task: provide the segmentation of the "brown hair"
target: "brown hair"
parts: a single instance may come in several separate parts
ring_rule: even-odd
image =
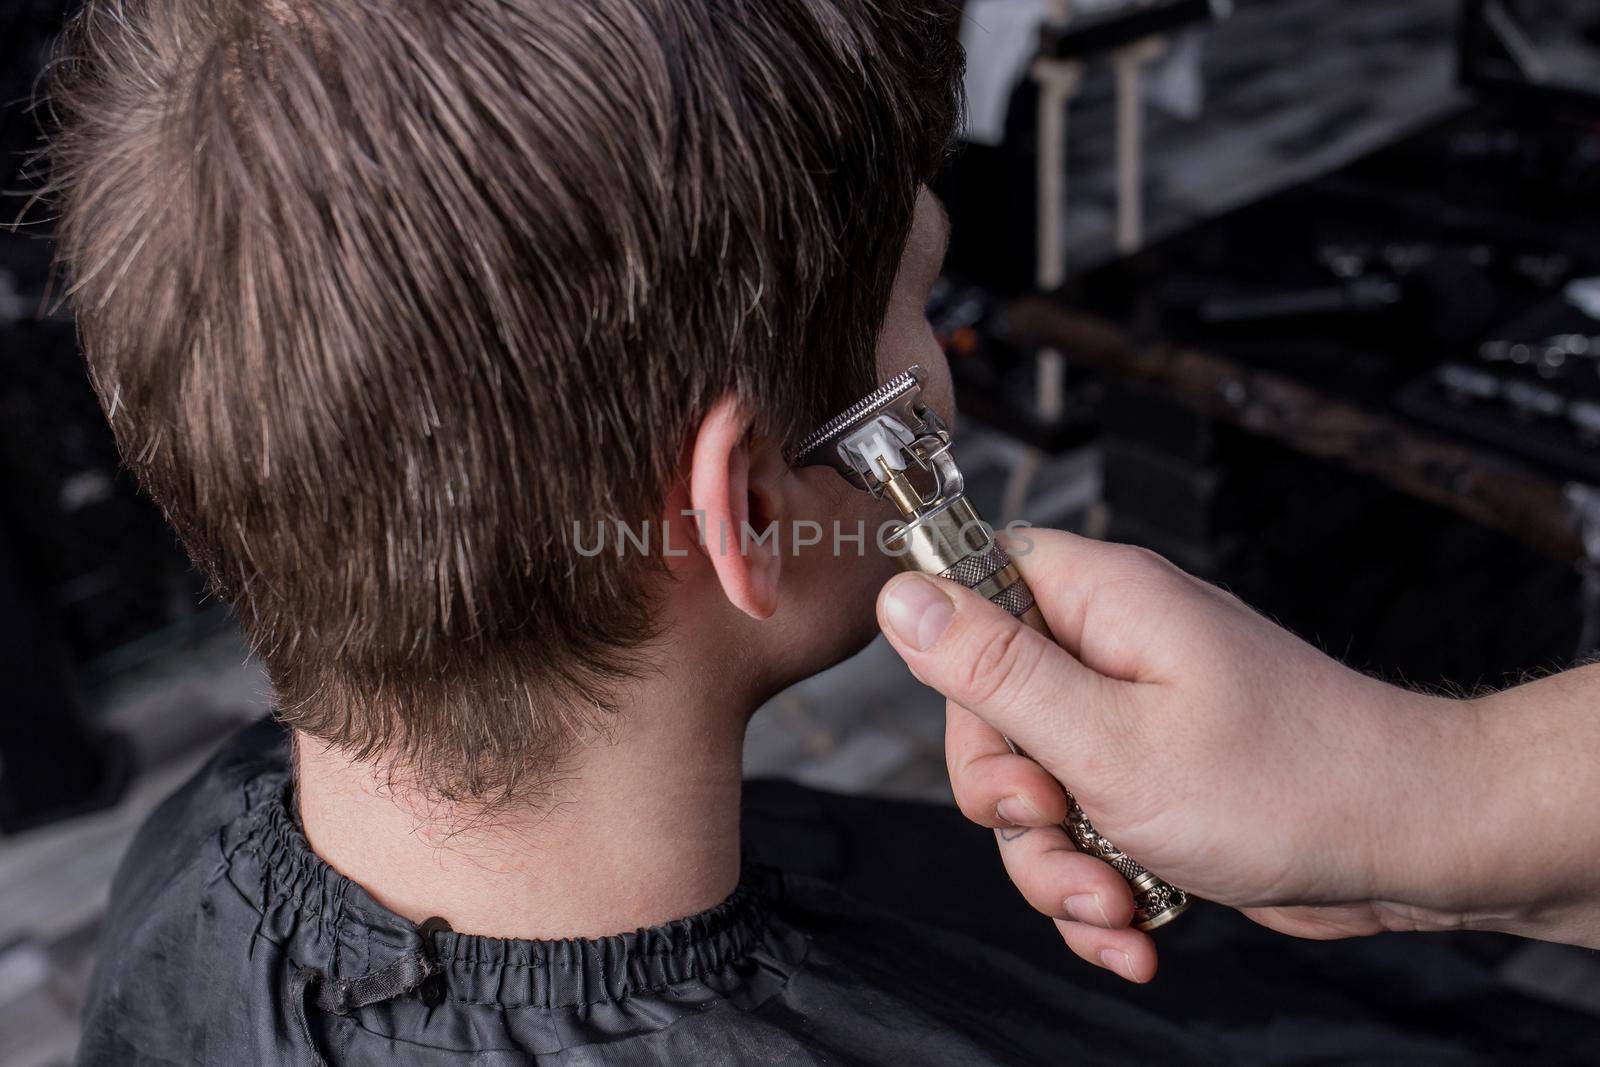
[[[653,565],[636,553],[578,556],[571,524],[657,515],[689,432],[716,398],[732,390],[763,414],[762,432],[789,441],[872,387],[875,343],[919,188],[942,160],[958,110],[959,56],[947,4],[922,0],[91,0],[69,27],[52,95],[61,120],[54,151],[61,247],[92,376],[126,459],[237,616],[269,670],[286,722],[364,758],[390,752],[446,798],[508,795],[569,749],[576,734],[603,722],[613,682],[642,661],[617,654],[650,638]]]

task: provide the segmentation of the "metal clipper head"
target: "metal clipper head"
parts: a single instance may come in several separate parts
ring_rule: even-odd
[[[924,514],[963,494],[962,476],[950,455],[950,435],[942,419],[920,399],[927,372],[915,365],[810,434],[793,453],[795,467],[829,465],[857,487],[879,497],[888,495],[908,519]],[[932,492],[919,492],[905,476],[914,467],[930,473],[933,479]]]

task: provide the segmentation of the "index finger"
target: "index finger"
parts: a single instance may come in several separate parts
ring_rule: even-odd
[[[1065,791],[1045,770],[1032,760],[1014,753],[1001,734],[970,711],[953,702],[947,702],[946,755],[951,784],[958,807],[969,820],[990,828],[1013,826],[1043,827],[1057,825],[1068,815]]]

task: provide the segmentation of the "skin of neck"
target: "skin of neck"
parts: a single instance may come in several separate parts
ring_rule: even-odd
[[[766,693],[737,657],[696,655],[690,647],[662,660],[675,665],[636,683],[624,698],[612,738],[593,738],[535,797],[484,813],[444,805],[392,786],[382,763],[361,763],[309,737],[296,736],[296,793],[303,826],[315,852],[397,914],[417,922],[437,914],[463,933],[530,939],[605,936],[670,921],[716,906],[736,888],[741,870],[739,841],[742,747],[747,720]]]

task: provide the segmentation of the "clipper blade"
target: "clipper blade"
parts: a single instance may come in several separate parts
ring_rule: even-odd
[[[793,466],[804,467],[825,464],[841,468],[843,459],[828,450],[851,432],[889,408],[919,394],[926,376],[921,367],[913,366],[820,427],[804,439],[794,452]]]

